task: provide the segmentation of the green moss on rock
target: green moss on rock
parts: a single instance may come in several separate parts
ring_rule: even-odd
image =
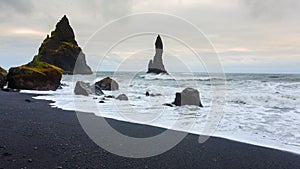
[[[20,66],[16,67],[10,68],[7,77],[8,83],[8,87],[11,88],[17,89],[38,90],[55,90],[59,87],[61,78],[62,78],[62,69],[59,68],[55,66],[44,62],[40,62],[35,60],[25,65]]]
[[[51,32],[51,37],[48,35],[41,45],[39,49],[39,54],[32,60],[36,60],[48,63],[54,65],[63,69],[63,74],[91,74],[92,72],[90,68],[86,63],[85,56],[81,49],[76,42],[74,33],[72,29],[66,16],[64,16],[57,24],[55,30]]]

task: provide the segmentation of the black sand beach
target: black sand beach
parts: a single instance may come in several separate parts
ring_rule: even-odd
[[[79,123],[75,112],[71,111],[63,111],[49,106],[49,101],[33,100],[31,95],[27,94],[11,93],[0,91],[0,168],[10,169],[21,168],[32,168],[36,169],[43,168],[107,168],[115,169],[120,168],[130,169],[137,168],[151,168],[155,169],[162,168],[176,168],[181,169],[185,168],[189,169],[196,168],[280,168],[300,168],[300,156],[292,153],[246,144],[219,138],[211,138],[203,144],[198,144],[198,136],[190,133],[182,142],[172,149],[160,155],[148,158],[141,159],[125,158],[112,154],[97,146],[85,133]],[[112,120],[107,119],[112,126],[118,130],[131,136],[145,137],[147,135],[154,135],[165,130],[163,129]]]

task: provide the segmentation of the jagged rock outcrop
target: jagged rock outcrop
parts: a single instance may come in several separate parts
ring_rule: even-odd
[[[63,17],[57,24],[55,30],[51,32],[51,36],[47,35],[46,39],[44,40],[39,49],[39,53],[35,56],[34,60],[41,61],[54,65],[62,69],[64,74],[92,74],[90,67],[86,63],[85,55],[77,44],[73,30],[70,25],[67,17],[63,15]],[[76,68],[74,67],[76,63]]]
[[[98,87],[103,90],[107,90],[111,91],[118,90],[119,88],[119,86],[117,82],[109,77],[107,77],[95,83],[94,85]]]
[[[176,106],[191,105],[195,105],[200,107],[204,107],[203,106],[200,99],[199,92],[198,90],[191,88],[186,88],[180,93],[176,93],[175,101],[172,103],[176,105]]]
[[[75,95],[78,95],[89,96],[89,94],[102,95],[104,94],[102,90],[97,86],[93,85],[92,86],[88,83],[83,82],[81,81],[77,81],[75,86],[74,91]]]
[[[6,81],[7,71],[0,67],[0,88],[2,88],[6,85]]]
[[[167,73],[164,66],[162,57],[163,51],[163,44],[160,35],[158,35],[155,44],[155,54],[154,59],[149,61],[148,68],[147,74],[148,73],[153,73],[158,74],[163,73]]]
[[[36,61],[32,61],[32,62],[22,66],[10,68],[7,76],[8,88],[18,89],[37,90],[55,90],[59,87],[61,78],[62,78],[62,69],[59,68],[53,65],[43,62]]]

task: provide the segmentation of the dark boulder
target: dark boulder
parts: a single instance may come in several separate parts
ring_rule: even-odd
[[[99,95],[103,95],[104,94],[100,88],[96,86],[92,85],[92,86],[88,83],[83,82],[81,81],[77,81],[75,86],[74,91],[75,95],[78,95],[89,96],[89,94]]]
[[[87,96],[93,92],[90,90],[90,85],[91,84],[87,83],[81,81],[77,81],[75,86],[74,91],[75,95],[80,95]]]
[[[95,83],[94,85],[99,88],[103,90],[107,90],[111,91],[118,90],[119,88],[119,86],[117,82],[109,77],[107,77]]]
[[[6,82],[7,72],[7,71],[0,67],[0,88],[3,88],[6,84],[7,80]]]
[[[163,51],[163,44],[160,36],[158,34],[158,36],[155,43],[155,55],[153,59],[154,60],[150,60],[148,65],[148,69],[147,73],[155,73],[153,74],[167,73],[164,66],[162,57]]]
[[[55,66],[44,62],[34,61],[22,66],[10,68],[7,77],[8,84],[8,88],[18,89],[37,90],[55,90],[59,87],[61,78],[62,78],[62,69],[59,68]]]
[[[51,32],[51,36],[47,35],[46,39],[44,40],[39,49],[39,53],[35,56],[34,60],[41,61],[54,65],[63,69],[63,74],[93,74],[90,68],[86,62],[85,55],[82,50],[78,45],[75,39],[75,36],[72,27],[70,26],[68,18],[65,15],[57,24],[55,30]]]
[[[117,97],[116,98],[117,100],[126,101],[128,101],[128,97],[124,94],[121,94]]]
[[[93,92],[93,94],[98,95],[103,95],[104,94],[102,90],[99,86],[93,85],[92,84],[91,89]]]
[[[176,105],[176,106],[191,105],[195,105],[200,107],[204,107],[203,106],[200,99],[199,92],[198,90],[191,88],[186,88],[180,93],[176,93],[175,101],[172,103]]]

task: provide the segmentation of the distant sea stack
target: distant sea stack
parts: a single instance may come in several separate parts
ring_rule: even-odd
[[[155,43],[155,54],[154,59],[149,61],[148,68],[147,74],[148,73],[153,73],[158,74],[163,73],[167,73],[167,71],[165,69],[162,58],[163,50],[163,45],[160,35],[158,35]]]
[[[45,62],[56,66],[63,69],[63,74],[92,74],[91,68],[86,63],[85,55],[77,44],[73,30],[70,25],[68,19],[65,14],[62,19],[57,23],[55,30],[51,32],[51,36],[47,35],[46,39],[44,40],[39,49],[39,53],[35,56],[34,60],[39,61]],[[76,70],[74,70],[76,63]]]

